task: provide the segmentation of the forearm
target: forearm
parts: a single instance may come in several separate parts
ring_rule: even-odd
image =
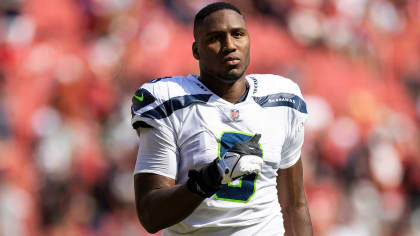
[[[284,226],[286,231],[285,236],[312,236],[313,234],[312,225],[308,207],[306,203],[304,204],[300,204],[299,206],[291,207],[282,210],[284,222]]]
[[[204,199],[196,194],[189,191],[185,183],[181,185],[175,185],[167,188],[157,189],[151,191],[140,199],[136,199],[136,208],[139,219],[143,226],[148,232],[153,233],[173,225],[181,221],[191,214]]]
[[[303,174],[302,163],[300,159],[295,165],[287,169],[278,171],[278,177],[277,182],[279,203],[282,208],[284,222],[284,226],[286,231],[286,236],[312,236],[313,234],[311,219],[303,186],[303,180],[302,182]]]

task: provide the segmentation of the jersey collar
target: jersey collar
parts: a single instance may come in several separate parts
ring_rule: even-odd
[[[196,84],[196,85],[204,91],[212,94],[212,96],[209,101],[211,104],[211,102],[227,104],[233,106],[237,106],[251,102],[254,102],[252,98],[252,96],[256,91],[255,86],[256,80],[253,78],[246,75],[245,78],[249,86],[249,91],[246,96],[243,100],[242,102],[234,104],[225,100],[214,93],[209,89],[199,80],[199,75],[190,74],[186,77],[190,79]]]

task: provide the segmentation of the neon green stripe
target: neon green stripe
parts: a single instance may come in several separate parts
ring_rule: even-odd
[[[242,187],[242,179],[240,179],[238,184],[236,185],[230,183],[232,182],[228,182],[228,186],[231,187],[240,187],[238,188]]]
[[[244,203],[248,203],[255,194],[256,186],[256,181],[258,177],[258,173],[254,181],[254,187],[253,192],[250,197],[246,200],[245,201],[241,200],[225,198],[221,198],[217,196],[217,194],[214,195],[216,200],[220,200],[233,202]]]

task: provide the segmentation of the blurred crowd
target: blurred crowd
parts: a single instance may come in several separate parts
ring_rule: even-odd
[[[142,83],[161,76],[198,74],[198,66],[191,53],[192,23],[195,13],[211,1],[160,0],[0,0],[0,235],[125,235],[148,235],[139,225],[135,211],[132,173],[137,153],[137,137],[130,124],[131,96]],[[303,153],[304,179],[315,235],[336,236],[358,235],[409,236],[420,235],[420,0],[231,0],[244,12],[251,36],[251,63],[247,73],[274,73],[290,78],[300,85],[308,106],[309,117]]]

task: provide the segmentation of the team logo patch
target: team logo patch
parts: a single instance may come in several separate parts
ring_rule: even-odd
[[[238,109],[232,109],[231,112],[231,117],[233,121],[237,121],[239,118],[240,114]]]
[[[137,90],[132,99],[133,109],[136,110],[140,109],[152,103],[156,100],[152,94],[148,91],[146,89],[140,88],[142,89]]]

